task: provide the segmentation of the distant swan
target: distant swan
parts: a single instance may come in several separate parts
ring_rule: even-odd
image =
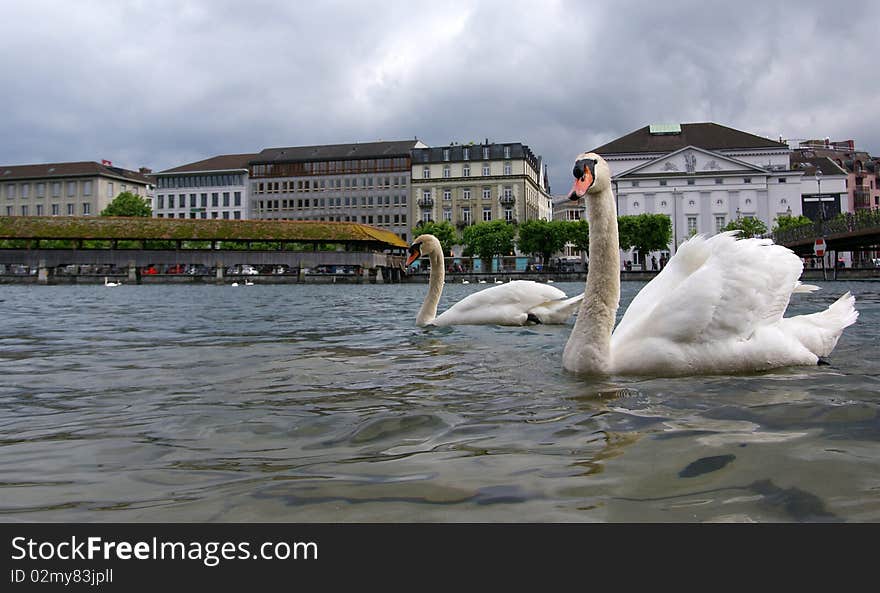
[[[532,281],[519,280],[481,290],[466,297],[437,317],[437,309],[445,281],[445,274],[442,249],[439,240],[433,235],[425,234],[416,238],[411,245],[406,267],[424,255],[428,256],[430,261],[430,272],[428,292],[416,320],[418,326],[441,326],[475,324],[524,325],[529,322],[551,324],[563,324],[573,315],[583,295],[570,298],[561,290]]]
[[[816,287],[799,284],[803,263],[793,252],[766,239],[735,239],[736,232],[724,232],[711,237],[695,236],[679,247],[664,269],[635,296],[615,330],[614,325],[620,297],[620,267],[617,216],[609,166],[598,154],[579,154],[574,169],[575,182],[570,198],[574,200],[586,196],[590,232],[589,245],[590,260],[584,300],[563,354],[563,367],[570,372],[588,375],[691,375],[758,371],[787,366],[816,364],[820,357],[830,355],[844,329],[858,319],[853,296],[848,292],[822,312],[783,318],[792,292],[808,292]]]
[[[105,275],[104,284],[105,286],[110,287],[114,287],[122,285],[122,282],[119,282],[109,281],[107,277]]]
[[[246,286],[250,286],[254,285],[254,282],[249,279],[245,279],[245,284]]]

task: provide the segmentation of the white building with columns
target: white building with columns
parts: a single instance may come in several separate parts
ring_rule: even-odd
[[[608,161],[612,174],[612,183],[620,215],[665,214],[672,219],[673,236],[669,254],[674,254],[678,246],[694,234],[714,234],[737,217],[753,217],[762,220],[770,231],[779,215],[799,216],[802,212],[801,182],[804,172],[790,166],[791,150],[787,144],[712,123],[688,123],[647,126],[592,150]]]

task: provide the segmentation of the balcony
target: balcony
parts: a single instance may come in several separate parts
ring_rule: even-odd
[[[434,204],[434,198],[420,198],[417,203],[419,207],[424,209],[433,208]]]
[[[499,198],[500,204],[505,205],[511,205],[511,206],[515,204],[515,197],[511,195],[509,196],[504,196],[504,195]]]

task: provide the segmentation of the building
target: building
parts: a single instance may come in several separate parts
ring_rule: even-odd
[[[153,216],[159,218],[243,219],[250,219],[248,192],[248,161],[257,155],[251,153],[245,154],[220,155],[207,159],[169,169],[156,174],[155,202],[153,208]]]
[[[128,191],[150,200],[153,184],[149,169],[142,168],[138,172],[112,166],[109,161],[97,162],[75,162],[0,166],[0,186],[2,190],[2,213],[8,216],[83,216],[98,215],[120,193]]]
[[[408,203],[411,171],[411,150],[427,148],[423,142],[416,140],[390,141],[265,149],[249,161],[251,212],[252,218],[355,222],[371,225],[393,232],[406,242],[411,235]]]
[[[855,149],[855,142],[851,140],[832,142],[827,138],[823,140],[801,140],[792,155],[792,161],[808,161],[815,158],[827,157],[836,163],[846,174],[846,200],[841,210],[851,212],[862,210],[880,208],[880,159],[875,158],[865,151]]]
[[[812,220],[817,221],[834,218],[839,213],[852,211],[851,202],[847,199],[848,173],[829,157],[807,156],[802,152],[793,151],[791,159],[791,168],[802,172],[801,187],[802,214]]]
[[[620,215],[665,214],[671,218],[673,230],[672,253],[688,238],[697,233],[714,234],[738,217],[760,218],[770,230],[779,214],[797,216],[802,213],[801,182],[804,172],[790,167],[791,150],[787,144],[713,123],[687,123],[646,126],[592,150],[605,158],[611,168],[613,187]]]
[[[448,221],[460,228],[479,222],[503,220],[513,223],[542,218],[548,220],[552,218],[552,202],[546,168],[540,157],[535,155],[528,146],[521,143],[489,143],[487,139],[484,144],[453,144],[442,147],[413,149],[412,154],[412,195],[410,203],[410,216],[413,221]]]
[[[584,205],[581,201],[574,201],[569,199],[568,195],[556,196],[552,199],[552,219],[563,221],[578,221],[582,219],[586,220],[586,213]],[[574,258],[585,259],[586,255],[582,252],[574,247],[571,243],[566,243],[562,252],[562,256],[566,258]]]

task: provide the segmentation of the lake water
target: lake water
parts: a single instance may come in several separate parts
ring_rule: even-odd
[[[0,521],[37,521],[494,522],[880,521],[880,377],[876,352],[880,321],[880,282],[828,282],[815,294],[796,295],[788,314],[819,311],[848,289],[856,295],[861,318],[845,332],[827,366],[793,368],[752,375],[684,378],[584,380],[561,371],[561,353],[572,326],[416,328],[413,322],[427,285],[134,286],[0,286]],[[447,284],[440,309],[483,286]],[[623,283],[622,306],[627,305],[642,283]],[[557,283],[569,296],[583,290],[583,284]]]

